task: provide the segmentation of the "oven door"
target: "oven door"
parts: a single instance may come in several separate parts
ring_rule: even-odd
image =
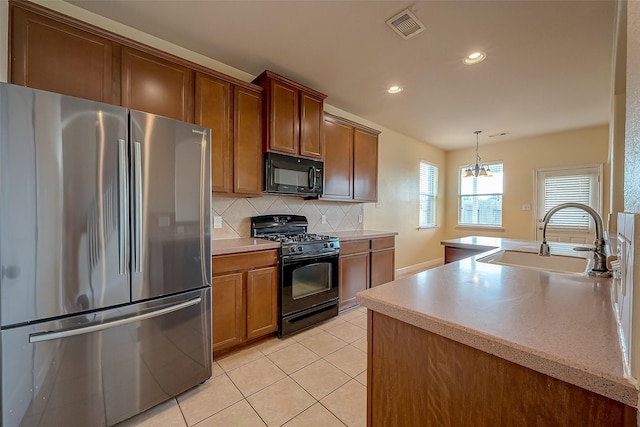
[[[312,256],[307,258],[297,257],[283,257],[281,264],[281,315],[285,316],[309,309],[337,299],[339,295],[338,283],[339,279],[339,256],[336,252],[328,255],[320,256]]]

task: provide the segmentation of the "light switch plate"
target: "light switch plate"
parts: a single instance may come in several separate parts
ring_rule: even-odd
[[[362,224],[363,222],[363,215],[358,215],[358,223]]]

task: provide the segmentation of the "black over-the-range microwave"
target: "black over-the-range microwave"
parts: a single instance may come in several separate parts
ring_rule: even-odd
[[[279,154],[266,151],[265,156],[265,192],[279,194],[297,195],[311,197],[318,197],[322,195],[323,191],[323,162],[309,159]]]

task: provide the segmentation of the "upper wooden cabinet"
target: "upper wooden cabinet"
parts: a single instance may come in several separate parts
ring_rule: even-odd
[[[194,122],[194,107],[194,71],[187,67],[138,50],[123,46],[121,50],[121,105],[130,108],[164,116],[187,122]]]
[[[378,168],[378,136],[379,132],[373,133],[369,131],[356,128],[354,131],[354,191],[354,200],[359,201],[366,201],[373,202],[377,201],[377,186],[378,180],[377,176]]]
[[[119,104],[119,95],[115,94],[112,76],[114,63],[113,56],[119,52],[119,47],[107,39],[80,29],[15,6],[11,4],[10,10],[11,16],[10,30],[11,50],[9,69],[9,82],[16,84],[96,101]]]
[[[325,113],[324,118],[325,124],[324,135],[324,159],[325,177],[323,198],[371,202],[377,201],[378,143],[378,136],[380,132],[343,118]]]
[[[263,99],[263,109],[264,127],[263,136],[264,150],[321,160],[323,156],[323,103],[326,95],[267,70],[252,82],[264,88]]]
[[[262,142],[261,138],[262,126],[261,111],[262,89],[257,86],[246,87],[238,85],[219,77],[197,72],[195,78],[195,123],[212,129],[211,169],[212,177],[212,191],[218,193],[234,193],[252,196],[262,194],[263,186]]]

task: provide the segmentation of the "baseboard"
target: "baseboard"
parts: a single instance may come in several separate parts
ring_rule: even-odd
[[[401,268],[395,270],[396,279],[418,273],[419,272],[439,266],[444,265],[444,258],[439,258],[431,260],[425,262]]]

